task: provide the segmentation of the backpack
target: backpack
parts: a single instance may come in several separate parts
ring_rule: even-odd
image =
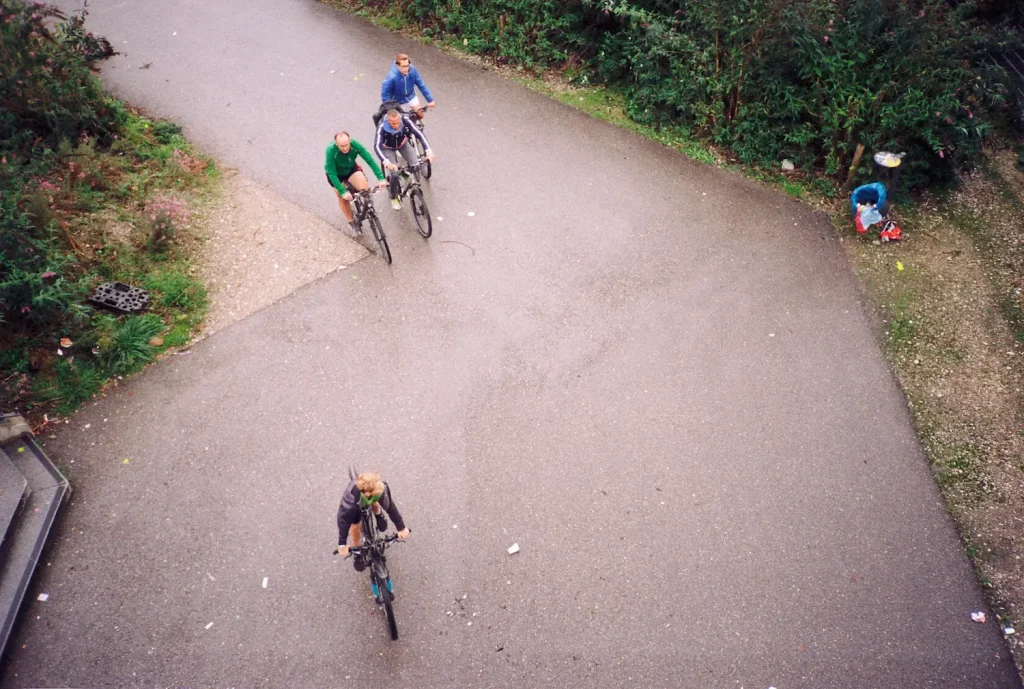
[[[375,128],[377,128],[381,119],[385,116],[388,110],[393,109],[397,110],[401,112],[400,104],[396,101],[386,101],[381,104],[376,112],[372,116]]]

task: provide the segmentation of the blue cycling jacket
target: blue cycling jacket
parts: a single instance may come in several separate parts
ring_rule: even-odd
[[[434,100],[415,66],[410,64],[409,75],[403,75],[396,64],[392,64],[390,71],[382,84],[381,97],[381,102],[395,101],[403,105],[409,102],[416,96],[415,90],[417,86],[428,104]]]

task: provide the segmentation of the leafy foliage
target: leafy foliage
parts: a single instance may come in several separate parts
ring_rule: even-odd
[[[114,54],[108,42],[85,31],[85,12],[68,17],[52,6],[0,0],[0,407],[41,414],[43,410],[66,414],[102,387],[110,376],[135,371],[167,345],[153,346],[149,341],[173,323],[174,344],[185,344],[206,306],[205,290],[186,276],[187,259],[178,247],[180,231],[188,221],[187,193],[207,180],[208,161],[192,153],[176,124],[146,120],[106,95],[90,69],[94,62]],[[117,280],[148,286],[153,296],[153,313],[120,319],[94,311],[86,302],[87,293],[101,281]]]
[[[775,167],[782,157],[834,178],[845,178],[859,143],[871,151],[890,150],[907,152],[904,177],[912,185],[943,183],[978,161],[982,143],[995,126],[1006,124],[1014,91],[997,55],[1021,43],[1012,29],[1017,10],[978,0],[705,0],[572,0],[561,2],[520,0],[414,0],[398,5],[408,18],[421,23],[430,32],[459,36],[467,49],[528,65],[572,64],[578,79],[587,83],[597,80],[625,91],[630,117],[644,124],[681,126],[733,151],[741,162]],[[385,0],[362,0],[361,6],[396,7]],[[869,155],[862,162],[862,175],[871,171]]]

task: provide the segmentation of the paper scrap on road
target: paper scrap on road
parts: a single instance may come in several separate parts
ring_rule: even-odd
[[[971,618],[974,622],[979,623],[986,623],[986,616],[984,612],[979,611],[979,612],[971,612]]]
[[[470,211],[468,212],[467,213],[468,217],[473,217],[475,216],[475,212],[474,211]]]
[[[176,31],[172,33],[172,37],[176,37],[177,36],[177,32]]]
[[[513,554],[518,553],[520,549],[518,543],[514,543],[513,545],[508,548],[508,554],[512,555]]]
[[[37,598],[37,600],[44,602],[48,601],[49,595],[50,594],[44,593],[40,593]]]
[[[1012,627],[1008,626],[1003,629],[1004,636],[1010,636],[1015,634],[1015,629]]]
[[[269,578],[268,577],[264,577],[262,581],[262,588],[266,589],[268,585]]]
[[[212,627],[214,623],[212,621],[205,626],[206,631],[207,630],[208,630]]]

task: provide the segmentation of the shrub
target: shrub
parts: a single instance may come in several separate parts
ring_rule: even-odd
[[[872,150],[906,151],[903,179],[912,186],[948,182],[958,170],[976,165],[984,139],[996,124],[1006,124],[1014,91],[999,56],[1022,42],[1014,27],[1024,10],[979,0],[565,0],[408,0],[399,9],[432,32],[460,36],[468,49],[528,65],[566,64],[583,84],[597,80],[618,87],[628,96],[628,115],[643,124],[680,126],[732,150],[742,162],[774,167],[782,157],[837,179],[844,179],[859,143]],[[385,0],[363,0],[357,4],[379,8],[396,6]],[[870,155],[863,158],[862,173],[870,170]]]
[[[190,214],[188,207],[179,200],[167,197],[159,196],[150,199],[144,212],[149,229],[149,245],[152,250],[159,251],[165,249],[174,238],[179,230],[185,226],[188,221]]]

